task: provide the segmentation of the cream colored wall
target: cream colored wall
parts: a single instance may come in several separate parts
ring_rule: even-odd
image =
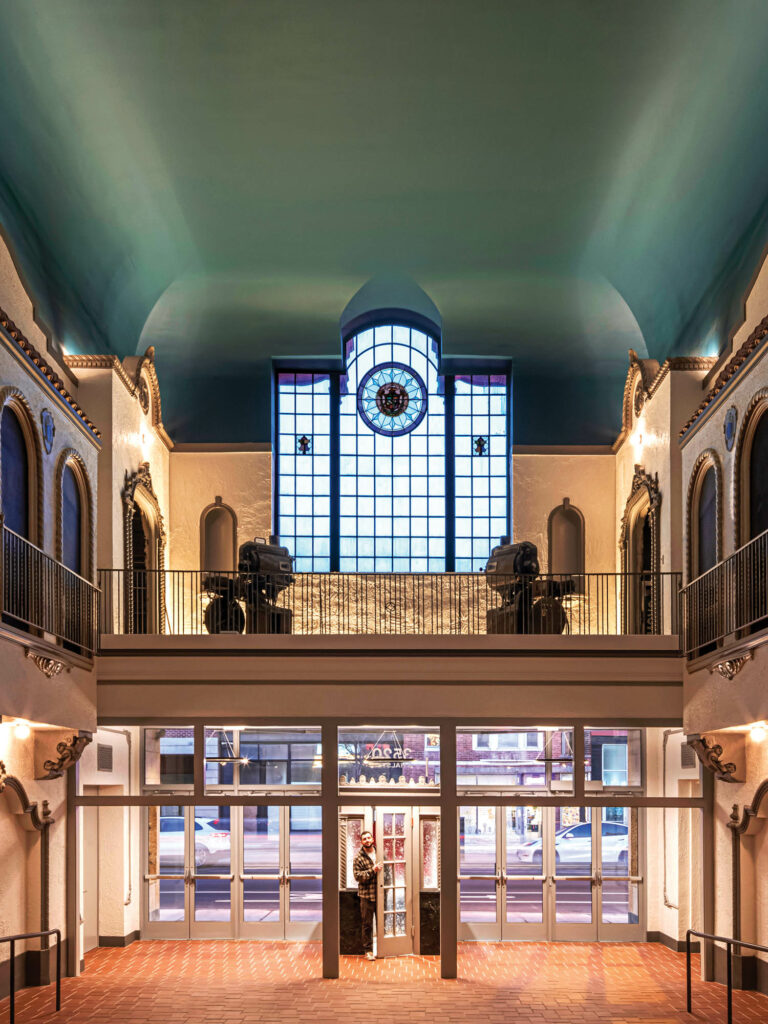
[[[170,452],[170,512],[172,561],[168,563],[171,569],[200,569],[201,535],[201,512],[219,496],[224,504],[232,508],[237,518],[237,546],[256,537],[268,537],[271,531],[272,459],[270,452],[246,452],[233,450],[212,452]]]
[[[55,744],[62,736],[56,732],[37,731],[24,741],[16,738],[12,725],[3,723],[0,727],[0,758],[4,763],[8,774],[17,777],[24,787],[30,800],[42,807],[42,801],[48,799],[54,822],[49,828],[50,874],[50,927],[59,927],[66,937],[66,792],[64,779],[42,782],[35,780],[35,761],[47,750],[47,756],[55,756]],[[0,935],[40,929],[40,832],[27,830],[23,823],[27,816],[16,812],[17,804],[11,791],[7,790],[0,795],[0,847],[3,869],[0,873]],[[9,959],[8,944],[0,944],[0,960]]]
[[[613,572],[615,564],[614,494],[615,490],[615,460],[612,454],[583,454],[577,455],[516,453],[513,457],[513,536],[515,541],[529,540],[537,545],[541,570],[547,572],[549,564],[547,529],[549,514],[568,497],[572,505],[581,511],[585,521],[585,568],[587,572]]]

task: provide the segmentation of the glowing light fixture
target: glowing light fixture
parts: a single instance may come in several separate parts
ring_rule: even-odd
[[[14,727],[15,738],[19,740],[24,740],[28,739],[31,733],[30,727],[24,720],[16,720]]]
[[[750,732],[750,737],[753,742],[757,742],[759,743],[764,741],[768,735],[768,727],[765,722],[760,722],[752,725]]]

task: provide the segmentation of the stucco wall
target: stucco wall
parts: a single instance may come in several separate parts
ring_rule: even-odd
[[[201,540],[201,513],[218,498],[235,512],[237,523],[237,546],[256,537],[268,537],[271,530],[272,464],[271,452],[231,451],[210,452],[170,452],[170,514],[172,561],[168,563],[170,568],[192,570],[200,569]]]
[[[576,455],[515,453],[513,457],[513,536],[515,541],[529,540],[537,545],[542,572],[548,571],[549,559],[547,528],[549,515],[566,498],[583,514],[585,527],[585,571],[590,572],[613,572],[615,564],[615,532],[613,514],[615,483],[615,460],[612,454],[584,454]]]

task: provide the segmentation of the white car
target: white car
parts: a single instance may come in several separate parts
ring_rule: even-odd
[[[555,836],[556,863],[569,863],[577,862],[590,865],[592,857],[592,822],[584,822],[558,830]],[[616,864],[625,868],[628,861],[629,830],[627,825],[617,822],[603,821],[601,830],[602,844],[602,864]],[[542,861],[542,840],[539,838],[528,842],[517,848],[515,852],[518,861],[540,865]]]
[[[230,832],[214,826],[208,821],[203,819],[195,819],[195,866],[202,867],[211,863],[229,863],[230,855]],[[161,816],[160,821],[159,852],[161,862],[164,868],[172,866],[183,866],[185,861],[185,820],[183,816]]]

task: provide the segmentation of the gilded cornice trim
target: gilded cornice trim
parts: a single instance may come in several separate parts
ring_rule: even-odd
[[[65,358],[66,365],[72,369],[108,369],[113,371],[132,397],[136,398],[140,403],[144,412],[150,414],[151,422],[161,440],[169,450],[175,447],[162,422],[161,398],[158,378],[155,366],[155,349],[151,345],[139,360],[135,373],[131,376],[120,359],[115,354],[90,354],[68,355]],[[146,386],[152,399],[147,403]],[[143,371],[146,375],[147,381],[142,380]]]
[[[653,397],[670,371],[691,371],[710,370],[716,363],[716,357],[689,356],[668,358],[661,366],[656,360],[639,358],[636,352],[630,348],[629,353],[630,363],[625,381],[622,410],[622,428],[612,447],[615,453],[630,434],[633,414],[639,415],[645,403]],[[638,376],[640,381],[635,387]]]
[[[28,340],[1,307],[0,309],[0,326],[23,353],[35,365],[42,375],[67,404],[81,421],[97,438],[101,437],[100,432],[66,388],[63,381],[48,364],[40,353]]]
[[[747,360],[760,346],[768,334],[768,315],[762,319],[758,325],[725,365],[715,379],[714,383],[692,417],[688,420],[678,434],[682,438],[685,434],[739,370]]]
[[[704,475],[710,467],[714,468],[716,489],[716,562],[720,562],[723,558],[722,535],[723,503],[723,467],[716,449],[708,448],[701,452],[694,463],[688,483],[686,509],[686,540],[685,563],[689,581],[694,578],[694,568],[692,563],[693,551],[692,541],[694,528],[693,516],[694,504],[698,502],[698,491]]]

